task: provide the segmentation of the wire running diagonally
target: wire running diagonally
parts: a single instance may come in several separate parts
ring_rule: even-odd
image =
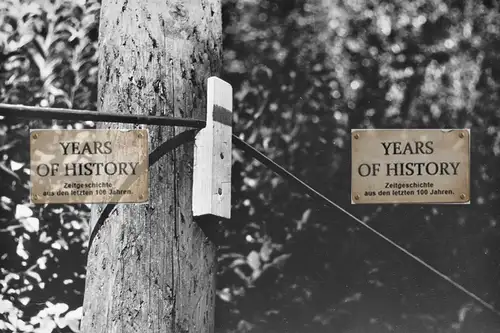
[[[345,214],[350,217],[360,225],[366,229],[367,229],[422,265],[432,272],[458,289],[468,296],[476,301],[499,317],[500,317],[500,312],[491,304],[487,302],[452,279],[451,278],[395,242],[386,236],[367,224],[357,217],[319,192],[287,170],[263,154],[259,151],[242,140],[237,136],[233,134],[233,144],[240,149],[248,153],[257,160],[277,174],[301,187],[311,196],[324,202],[330,207],[340,210]]]
[[[206,125],[205,121],[193,119],[179,119],[156,116],[111,114],[95,112],[96,111],[33,107],[21,105],[12,105],[0,103],[0,116],[8,116],[32,118],[68,120],[85,120],[115,122],[141,124],[145,124],[169,126],[183,126],[195,128],[202,128]],[[465,294],[470,297],[495,314],[500,318],[500,312],[495,307],[484,300],[426,262],[410,252],[360,219],[319,192],[303,181],[233,134],[232,139],[235,146],[249,153],[256,159],[264,165],[272,170],[277,174],[301,187],[312,197],[325,202],[328,206],[338,209],[362,226],[381,238],[443,279]],[[101,223],[106,217],[105,213],[100,219]],[[97,225],[95,229],[100,228]]]

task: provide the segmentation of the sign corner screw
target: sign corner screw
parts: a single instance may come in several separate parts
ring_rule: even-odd
[[[466,195],[462,193],[460,196],[460,198],[461,200],[465,200],[466,199]]]
[[[38,134],[36,133],[35,132],[32,136],[33,139],[37,139],[38,138]]]
[[[355,200],[359,200],[360,198],[360,196],[356,194],[354,197]]]
[[[354,138],[357,139],[359,139],[359,134],[355,133],[357,134],[354,134]]]
[[[38,200],[39,198],[39,196],[35,194],[33,196],[33,200]]]

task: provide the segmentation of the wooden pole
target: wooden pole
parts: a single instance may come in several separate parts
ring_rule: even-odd
[[[192,217],[193,142],[188,142],[166,154],[150,167],[150,204],[136,205],[118,204],[99,228],[89,250],[82,325],[82,333],[135,332],[214,332],[214,318],[216,257],[215,246]],[[207,77],[219,74],[221,63],[221,0],[172,1],[168,0],[103,0],[100,20],[98,110],[102,112],[130,114],[144,114],[205,120],[207,88]],[[151,151],[189,129],[164,126],[149,126]],[[92,227],[98,219],[103,210],[101,206],[95,205],[92,210]],[[103,123],[98,128],[134,128],[134,125]]]

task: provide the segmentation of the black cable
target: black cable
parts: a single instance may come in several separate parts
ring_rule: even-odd
[[[160,116],[138,115],[131,115],[112,113],[107,113],[85,110],[75,110],[60,108],[48,108],[18,105],[4,104],[0,103],[0,116],[7,116],[23,118],[36,118],[40,119],[105,122],[113,122],[154,125],[191,127],[200,129],[206,127],[206,121],[186,118],[175,118]],[[233,134],[233,143],[239,148],[249,153],[257,160],[280,176],[299,186],[303,189],[312,197],[323,201],[330,207],[338,209],[353,219],[359,224],[387,242],[419,263],[500,317],[500,312],[491,305],[449,277],[393,241],[346,210],[270,159],[254,148],[249,145]],[[105,210],[101,215],[98,222],[91,235],[90,244],[92,242],[99,228],[112,210],[115,205],[108,204]],[[183,142],[175,140],[165,144],[171,149]]]
[[[0,103],[0,116],[6,116],[20,118],[31,118],[51,120],[85,121],[104,122],[128,123],[137,124],[158,125],[165,126],[180,126],[200,129],[205,127],[207,121],[187,118],[176,118],[161,116],[156,116],[133,114],[124,114],[101,112],[86,110],[76,110],[61,108],[49,108],[29,106],[20,105],[4,104]]]
[[[330,207],[338,209],[350,217],[363,227],[367,229],[390,244],[428,269],[476,301],[495,314],[500,317],[500,311],[496,310],[494,306],[488,303],[484,300],[426,262],[410,252],[392,240],[364,222],[322,194],[269,158],[233,134],[233,144],[242,150],[249,153],[253,157],[280,176],[289,180],[303,189],[310,195],[315,198],[321,200]]]
[[[148,169],[159,161],[158,160],[168,153],[185,143],[188,142],[194,141],[196,133],[195,130],[187,130],[162,143],[153,151],[149,153],[148,162]],[[104,223],[108,218],[116,206],[116,203],[108,203],[102,211],[100,211],[100,214],[96,223],[91,229],[89,243],[88,248],[90,252],[90,249],[95,237],[97,236],[98,232]],[[128,189],[135,179],[132,181],[126,181],[120,188],[120,190],[124,190]],[[115,195],[116,200],[122,195]]]

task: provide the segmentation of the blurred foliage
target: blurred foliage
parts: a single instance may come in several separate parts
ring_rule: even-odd
[[[500,13],[496,1],[409,0],[396,2],[380,0],[223,0],[225,78],[233,86],[235,99],[234,132],[357,216],[493,304],[500,302],[499,173],[500,157],[499,110],[500,58]],[[233,182],[233,219],[224,223],[221,233],[216,321],[218,332],[500,332],[500,319],[471,302],[466,296],[358,225],[341,212],[322,206],[241,152],[234,149]],[[4,119],[0,122],[0,177],[1,185],[0,243],[2,247],[0,262],[0,331],[39,332],[76,332],[81,312],[88,230],[89,207],[64,205],[36,206],[29,204],[29,128],[81,128],[93,125]],[[3,1],[0,5],[0,102],[95,110],[97,86],[96,47],[99,3],[86,1]],[[466,206],[418,205],[350,206],[350,128],[465,128],[472,130],[472,203]]]
[[[234,87],[236,108],[234,130],[242,138],[371,225],[492,303],[499,302],[500,249],[498,221],[500,184],[498,172],[500,149],[498,90],[500,71],[496,70],[499,51],[500,15],[497,4],[490,1],[394,1],[373,0],[339,1],[245,1],[227,0],[225,4],[225,77]],[[472,304],[466,296],[372,234],[361,228],[341,212],[325,208],[238,151],[234,151],[234,219],[224,224],[224,243],[221,247],[220,298],[217,310],[219,329],[229,331],[262,332],[500,332],[500,319]],[[350,201],[350,128],[462,128],[472,130],[472,203],[466,206],[422,205],[351,206]]]
[[[0,123],[0,206],[0,253],[0,331],[13,332],[78,332],[83,297],[88,229],[89,207],[82,205],[32,205],[29,200],[29,128],[85,128],[94,124],[47,121],[22,121],[14,119],[3,119]],[[86,109],[96,109],[97,59],[96,50],[99,4],[82,1],[47,1],[43,2],[10,0],[3,0],[0,5],[0,102],[4,103]]]

